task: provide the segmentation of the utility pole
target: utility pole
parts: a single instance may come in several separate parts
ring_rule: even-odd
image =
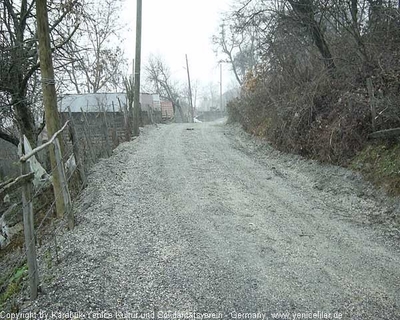
[[[189,101],[190,105],[191,121],[189,122],[193,123],[194,121],[194,112],[193,108],[192,93],[191,87],[190,74],[188,60],[187,53],[186,55],[185,54],[186,58],[187,73],[188,77],[189,95]]]
[[[220,62],[220,111],[222,117],[223,106],[222,91],[222,62]]]
[[[135,65],[135,61],[133,58],[132,63],[132,72],[130,76],[126,79],[125,84],[126,95],[127,105],[125,118],[126,141],[130,141],[131,139],[134,117],[135,117],[134,112],[134,83]]]
[[[130,78],[131,78],[132,83],[134,83],[135,66],[135,59],[132,59],[132,73]]]
[[[136,30],[136,43],[135,66],[135,83],[134,108],[133,131],[133,136],[139,136],[139,119],[141,110],[140,105],[140,84],[141,50],[141,42],[142,20],[142,0],[137,0],[137,7]]]
[[[60,121],[57,106],[57,101],[55,85],[54,71],[52,59],[52,55],[50,41],[50,34],[48,21],[47,2],[46,0],[36,0],[36,10],[37,30],[39,46],[39,53],[43,98],[43,102],[45,110],[45,117],[46,125],[49,137],[53,136],[60,128]],[[50,158],[52,173],[52,182],[55,196],[57,217],[63,217],[65,209],[65,205],[62,193],[62,189],[60,177],[57,168],[57,164],[54,145],[50,144]]]
[[[197,102],[197,96],[198,90],[197,81],[195,86],[194,93],[194,97],[193,108],[194,114],[196,114]]]

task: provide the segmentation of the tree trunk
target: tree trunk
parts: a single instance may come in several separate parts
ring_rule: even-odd
[[[37,133],[34,116],[27,100],[27,90],[26,83],[24,83],[24,75],[27,71],[25,67],[25,62],[27,58],[24,50],[23,25],[17,25],[16,37],[17,41],[16,46],[12,51],[12,63],[10,73],[10,81],[12,84],[11,98],[11,103],[14,108],[17,125],[20,133],[26,136],[33,149],[37,146]]]
[[[336,68],[331,52],[320,27],[317,23],[317,22],[313,20],[312,23],[312,36],[315,44],[324,60],[324,63],[327,68],[330,72],[334,71]]]
[[[26,98],[23,98],[17,95],[13,99],[13,103],[15,110],[15,114],[20,133],[26,136],[33,149],[37,146],[37,132],[34,117],[30,108],[27,102],[26,103]]]
[[[334,71],[336,68],[333,57],[330,51],[329,46],[327,42],[319,24],[315,19],[314,14],[314,10],[312,0],[301,0],[297,1],[293,0],[289,0],[290,5],[299,18],[302,24],[306,26],[310,29],[311,36],[324,61],[324,63],[330,73]]]

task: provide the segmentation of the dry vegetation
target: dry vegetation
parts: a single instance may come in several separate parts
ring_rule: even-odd
[[[388,1],[340,0],[303,0],[280,2],[273,5],[261,0],[245,1],[231,14],[230,27],[233,34],[240,32],[250,34],[257,42],[257,63],[248,68],[241,87],[241,96],[229,104],[228,108],[230,121],[240,122],[247,131],[266,138],[278,149],[296,153],[319,160],[342,165],[351,165],[369,173],[368,177],[380,184],[381,177],[387,177],[385,184],[392,193],[399,193],[400,171],[391,169],[399,166],[390,161],[398,151],[397,138],[371,141],[368,137],[371,132],[392,128],[400,127],[400,63],[400,13],[396,3]],[[227,42],[234,38],[221,33],[218,38]],[[371,111],[372,102],[376,109],[375,124]],[[367,87],[368,80],[372,83],[373,98]],[[239,61],[233,58],[232,63],[237,65]],[[242,41],[239,46],[243,47],[246,41]]]

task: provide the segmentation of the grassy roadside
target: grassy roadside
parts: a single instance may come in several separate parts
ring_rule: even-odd
[[[391,142],[392,143],[382,142],[374,142],[368,145],[351,160],[349,167],[354,170],[362,173],[366,180],[367,180],[386,191],[389,195],[396,196],[400,196],[400,144]]]
[[[0,310],[4,310],[6,308],[6,304],[9,307],[11,312],[17,312],[18,308],[16,304],[10,303],[10,300],[14,297],[20,292],[24,277],[26,276],[28,269],[26,262],[22,262],[19,266],[15,267],[12,273],[11,277],[3,277],[0,281]]]
[[[342,166],[361,173],[365,179],[391,196],[400,196],[400,140],[393,139],[389,140],[378,139],[376,140],[360,139],[360,141],[353,140],[351,144],[345,146],[347,151],[345,153],[343,144],[338,137],[334,144],[331,138],[328,142],[323,139],[323,132],[320,134],[313,134],[314,140],[310,134],[308,137],[308,146],[307,151],[292,146],[288,147],[287,142],[291,138],[286,136],[277,140],[274,134],[274,125],[269,118],[262,119],[257,125],[247,126],[242,124],[243,119],[232,119],[232,116],[229,123],[241,123],[243,129],[252,135],[268,140],[274,148],[283,152],[298,154],[306,158],[313,159],[323,163],[330,163],[336,165]],[[334,132],[330,126],[327,126],[327,132]]]

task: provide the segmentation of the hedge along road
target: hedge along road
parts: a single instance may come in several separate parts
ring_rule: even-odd
[[[144,312],[177,311],[220,312],[229,319],[258,312],[271,319],[274,312],[299,313],[305,318],[312,312],[319,312],[318,319],[324,318],[323,314],[345,319],[400,319],[400,257],[398,243],[393,236],[398,230],[396,225],[380,227],[370,223],[372,218],[387,215],[387,209],[371,189],[354,174],[344,169],[321,165],[292,156],[281,154],[264,144],[255,142],[237,128],[215,123],[207,123],[163,125],[146,129],[137,140],[119,146],[112,157],[98,163],[89,178],[89,184],[77,204],[77,228],[72,232],[66,232],[58,238],[61,264],[53,267],[45,257],[41,262],[41,275],[44,292],[35,303],[26,302],[21,311],[75,311],[106,310],[110,312]],[[41,247],[40,256],[45,256],[46,247]]]

